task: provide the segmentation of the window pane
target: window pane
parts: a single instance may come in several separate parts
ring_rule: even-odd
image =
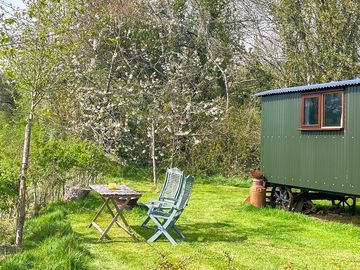
[[[341,126],[342,116],[342,94],[340,93],[334,93],[332,94],[325,94],[324,97],[324,117],[323,126],[326,127],[330,127],[334,126],[337,127]]]
[[[304,101],[304,125],[317,125],[318,123],[318,105],[319,107],[318,101],[318,97],[314,97],[310,98],[305,98]]]

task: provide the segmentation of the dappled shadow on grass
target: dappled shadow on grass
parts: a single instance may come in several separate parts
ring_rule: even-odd
[[[184,234],[186,238],[186,242],[193,243],[204,243],[219,242],[240,243],[246,241],[247,239],[259,236],[268,239],[277,239],[274,241],[286,241],[303,230],[303,225],[301,221],[302,217],[296,217],[291,213],[284,213],[276,210],[268,209],[257,209],[242,205],[238,205],[233,208],[234,213],[230,216],[220,216],[218,220],[214,221],[213,217],[209,215],[209,223],[204,219],[200,221],[195,218],[192,221],[180,219],[177,225]],[[152,236],[156,232],[140,226],[141,222],[146,218],[146,207],[139,206],[129,211],[125,211],[125,217],[130,221],[135,219],[137,224],[131,226],[131,230],[135,232],[139,242],[134,242],[129,235],[128,235],[114,224],[110,231],[111,240],[104,239],[98,242],[99,232],[92,228],[93,232],[79,232],[78,237],[86,243],[92,244],[109,245],[112,243],[127,243],[132,244],[143,243]],[[85,211],[88,215],[90,210],[95,215],[102,202],[101,200],[93,197],[88,198],[89,211]],[[169,241],[163,235],[159,239],[160,243]],[[248,220],[242,220],[242,214],[244,218],[248,216],[254,222],[250,224]],[[107,216],[108,221],[111,222],[111,216],[105,211],[102,215]],[[175,233],[170,230],[170,234],[176,239],[179,239]],[[299,223],[289,222],[295,218],[299,218]],[[103,229],[109,224],[104,221]],[[89,224],[92,217],[89,217]],[[75,214],[77,209],[74,209]]]
[[[248,238],[242,229],[225,223],[195,223],[193,224],[182,224],[178,226],[179,228],[184,234],[186,238],[186,242],[242,242]],[[95,229],[92,235],[77,234],[80,239],[85,243],[105,245],[115,243],[124,243],[128,242],[134,244],[146,242],[155,232],[155,231],[142,227],[139,225],[131,226],[131,230],[136,234],[138,241],[133,241],[130,236],[125,233],[122,229],[118,228],[114,225],[111,229],[112,234],[117,236],[111,236],[111,240],[105,239],[98,241],[100,235]],[[176,239],[178,239],[177,235],[172,231],[169,233]],[[167,241],[167,239],[162,236],[158,241]]]
[[[244,228],[244,232],[247,236],[252,237],[260,236],[265,238],[272,239],[276,239],[280,241],[287,241],[293,238],[293,236],[304,230],[301,226],[290,226],[287,224],[274,223],[273,225],[265,224],[259,227],[255,228],[254,227],[248,228]]]
[[[186,238],[186,242],[193,243],[227,242],[232,243],[240,243],[245,241],[250,238],[259,237],[273,241],[287,241],[296,235],[304,229],[303,218],[293,213],[288,213],[276,210],[268,209],[256,209],[250,206],[241,205],[231,206],[233,211],[231,216],[221,216],[215,221],[213,216],[209,215],[209,223],[203,217],[201,221],[196,218],[192,221],[180,219],[177,225],[184,234]],[[111,228],[110,233],[111,240],[104,239],[98,242],[99,233],[92,227],[93,232],[79,232],[78,237],[86,243],[105,245],[110,245],[113,243],[127,243],[132,244],[143,243],[156,232],[140,226],[141,222],[146,218],[146,208],[142,207],[137,207],[129,211],[125,211],[125,217],[130,221],[135,219],[138,223],[130,228],[137,234],[139,242],[134,242],[129,235],[128,235],[115,225]],[[92,213],[89,218],[89,222],[102,203],[102,200],[95,194],[85,200],[71,204],[70,208],[72,213]],[[102,215],[107,215],[110,223],[111,217],[106,210]],[[158,241],[165,242],[169,241],[163,236]],[[176,240],[178,237],[172,232],[170,232]],[[297,218],[299,222],[291,222]],[[86,211],[81,210],[86,206]],[[251,224],[247,218],[251,219]],[[142,220],[138,221],[141,216]]]
[[[195,223],[191,224],[182,224],[178,226],[180,230],[184,233],[187,242],[224,242],[222,241],[231,242],[242,242],[247,240],[247,236],[240,230],[238,230],[233,226],[223,223]],[[133,230],[144,239],[148,239],[156,232],[149,229],[138,226],[132,226]],[[169,233],[176,239],[178,239],[177,235],[172,231]],[[159,240],[163,239],[163,240],[167,241],[165,237],[161,237]]]
[[[248,239],[248,236],[239,228],[235,226],[224,223],[196,223],[192,224],[183,224],[179,226],[186,236],[186,241],[191,242],[242,242]]]
[[[139,238],[137,241],[132,240],[132,239],[129,235],[125,235],[125,231],[124,234],[124,235],[119,236],[111,237],[111,239],[107,239],[105,238],[99,241],[98,239],[100,236],[100,234],[97,234],[97,236],[95,231],[93,236],[86,236],[78,234],[77,233],[77,237],[84,243],[89,244],[109,245],[116,243],[131,243],[133,244],[142,243],[144,239]]]
[[[298,233],[303,229],[301,223],[290,225],[280,217],[284,213],[279,213],[279,220],[273,219],[268,220],[266,216],[270,215],[272,216],[278,214],[269,209],[264,213],[260,213],[257,209],[250,207],[241,208],[241,209],[233,210],[242,212],[246,215],[250,212],[254,212],[253,218],[254,222],[253,224],[245,223],[238,219],[240,217],[229,217],[225,220],[217,222],[197,222],[195,219],[193,223],[188,222],[184,224],[180,218],[179,222],[176,224],[185,236],[187,242],[226,242],[239,243],[247,240],[248,238],[261,235],[262,237],[272,239],[276,235],[277,240],[284,240],[290,236]],[[132,226],[133,230],[144,239],[149,239],[155,232],[146,228],[139,226]],[[142,214],[145,220],[146,215],[146,211],[142,208],[137,208],[138,214]],[[176,239],[179,237],[170,230],[170,234]],[[160,239],[166,239],[163,235]]]
[[[179,226],[186,236],[188,242],[233,242],[233,243],[246,241],[250,237],[262,235],[262,236],[271,238],[278,234],[279,232],[289,235],[288,233],[295,233],[296,231],[300,231],[300,229],[283,225],[277,224],[275,229],[265,225],[257,227],[258,228],[242,226],[238,224],[210,223],[195,223],[193,224],[187,224]]]
[[[236,217],[217,222],[196,222],[196,220],[192,223],[187,222],[185,224],[180,221],[177,225],[184,234],[186,238],[186,242],[195,243],[220,242],[239,243],[245,241],[249,238],[259,236],[266,238],[273,239],[275,235],[277,240],[285,240],[303,230],[302,224],[292,224],[291,226],[281,218],[283,213],[272,212],[270,209],[262,214],[255,209],[242,208],[241,210],[245,214],[248,212],[254,212],[254,224],[244,223]],[[98,242],[99,233],[94,229],[94,236],[86,235],[81,235],[82,240],[88,243],[108,243],[125,242],[134,243],[130,237],[114,224],[110,232],[117,235],[110,240],[103,240]],[[135,232],[140,243],[145,241],[153,235],[155,231],[142,227],[138,225],[131,226],[131,230]],[[144,220],[146,217],[146,210],[142,207],[135,207],[130,213],[134,216],[142,216]],[[268,220],[266,217],[269,215],[275,215],[279,214],[279,220],[273,219]],[[158,241],[168,241],[165,237],[161,236]],[[177,235],[171,230],[170,233],[176,239],[178,239]],[[150,221],[149,225],[154,225]],[[121,230],[118,232],[113,230]]]

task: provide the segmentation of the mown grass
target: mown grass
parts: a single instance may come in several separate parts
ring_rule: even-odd
[[[266,208],[258,209],[242,204],[248,194],[248,188],[207,184],[197,182],[187,208],[178,223],[179,227],[187,237],[187,241],[173,246],[163,238],[151,245],[145,242],[153,233],[139,226],[145,217],[145,211],[139,208],[125,213],[126,217],[140,241],[135,242],[124,232],[115,227],[109,233],[111,240],[96,241],[100,234],[93,228],[87,228],[102,201],[96,194],[92,194],[85,200],[68,204],[58,203],[47,208],[44,214],[50,220],[55,219],[58,224],[41,229],[37,229],[43,223],[28,225],[27,240],[31,243],[43,243],[36,246],[28,246],[29,250],[6,260],[1,266],[5,269],[11,263],[21,269],[27,259],[38,262],[48,255],[57,260],[64,256],[63,262],[73,261],[76,268],[66,268],[68,264],[44,269],[193,269],[352,269],[360,269],[360,228],[352,225],[320,221],[304,215]],[[151,184],[142,181],[109,179],[105,182],[122,182],[144,194],[140,201],[152,200],[158,196]],[[54,247],[51,242],[62,241],[61,234],[78,240],[74,245],[74,254],[78,255],[78,260],[66,254],[64,246]],[[110,215],[103,215],[99,220],[99,225],[105,227],[110,219]],[[51,258],[46,262],[51,266]],[[57,249],[62,251],[55,255]],[[48,254],[50,249],[54,254]],[[88,255],[82,248],[87,249]],[[57,231],[55,235],[50,231]]]

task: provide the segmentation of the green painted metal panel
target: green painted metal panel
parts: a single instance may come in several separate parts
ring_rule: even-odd
[[[262,126],[261,159],[261,168],[269,182],[319,190],[342,193],[360,196],[360,85],[355,86],[349,86],[345,88],[345,110],[344,114],[345,128],[341,131],[300,131],[301,93],[292,93],[266,96],[262,96]]]

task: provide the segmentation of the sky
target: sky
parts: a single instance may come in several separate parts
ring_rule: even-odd
[[[22,0],[3,0],[1,1],[0,2],[0,6],[2,1],[3,2],[4,2],[8,4],[11,4],[16,7],[22,8],[26,7],[25,6]]]

